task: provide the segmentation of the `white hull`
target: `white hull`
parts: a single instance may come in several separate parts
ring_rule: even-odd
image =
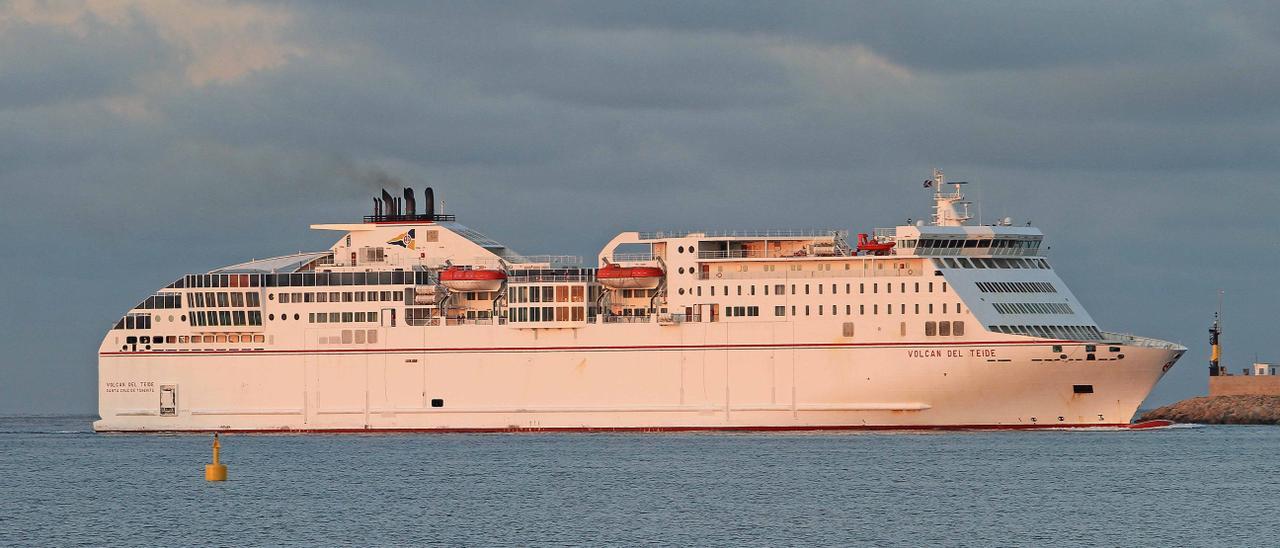
[[[598,269],[557,265],[559,259],[525,257],[447,216],[382,213],[390,194],[364,223],[314,226],[345,233],[329,250],[252,261],[177,280],[136,305],[108,332],[99,348],[99,431],[293,431],[585,429],[1035,428],[1127,424],[1149,391],[1186,349],[1161,341],[1102,332],[1039,251],[1044,235],[1032,227],[966,226],[968,205],[958,191],[935,194],[935,223],[877,229],[877,240],[896,243],[889,255],[857,255],[840,230],[619,233],[600,251]],[[449,268],[491,268],[500,263],[504,281],[454,280],[449,298],[437,298],[436,287]],[[631,274],[662,272],[663,277],[611,278],[622,259],[642,266]]]
[[[394,341],[380,348],[316,349],[298,351],[116,354],[102,357],[103,388],[97,431],[225,431],[619,429],[788,429],[970,427],[1018,428],[1125,424],[1180,350],[1124,346],[1115,354],[1102,347],[1099,361],[1084,361],[1084,343],[1064,344],[1067,361],[1051,351],[1052,341],[970,341],[939,344],[904,342],[890,343],[792,342],[790,323],[763,323],[751,325],[602,325],[574,335],[572,329],[541,333],[537,340],[498,348],[482,345],[494,326],[411,328],[421,340],[448,333],[448,348]],[[640,348],[602,344],[624,330],[644,330],[662,342]],[[158,391],[160,386],[176,386],[177,414],[161,417]],[[1094,393],[1074,394],[1074,385],[1091,385]]]

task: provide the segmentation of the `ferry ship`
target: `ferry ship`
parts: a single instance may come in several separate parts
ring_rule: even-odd
[[[99,350],[99,431],[460,431],[967,428],[1052,428],[1126,425],[1155,384],[1186,350],[1170,342],[1101,330],[1045,258],[1041,230],[1011,224],[973,225],[962,183],[947,183],[939,170],[925,183],[934,197],[933,219],[856,235],[842,229],[622,232],[605,245],[590,268],[574,258],[525,256],[437,211],[430,187],[419,214],[412,188],[395,197],[384,189],[363,223],[311,225],[340,235],[328,250],[257,260],[184,276],[141,300],[108,331]]]

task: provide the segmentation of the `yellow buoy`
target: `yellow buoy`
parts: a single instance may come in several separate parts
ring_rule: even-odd
[[[205,469],[205,479],[208,481],[227,481],[227,467],[219,462],[220,453],[220,445],[218,436],[215,432],[213,447],[212,463],[207,465]]]

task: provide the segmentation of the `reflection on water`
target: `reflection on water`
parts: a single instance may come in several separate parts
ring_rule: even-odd
[[[912,545],[939,544],[1266,545],[1278,542],[1272,506],[1280,497],[1280,474],[1275,472],[1280,428],[1220,426],[1139,432],[970,432],[824,433],[231,435],[223,437],[223,461],[229,465],[230,482],[207,485],[202,472],[211,455],[208,435],[95,435],[88,430],[92,417],[0,418],[0,544],[176,545],[309,544],[627,544],[740,545],[823,544]]]

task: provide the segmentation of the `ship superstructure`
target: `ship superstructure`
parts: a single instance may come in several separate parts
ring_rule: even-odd
[[[863,233],[852,243],[844,229],[622,232],[605,245],[591,268],[572,257],[525,256],[437,211],[429,188],[420,214],[411,188],[397,198],[384,191],[362,223],[312,225],[342,234],[330,249],[243,263],[180,278],[137,304],[106,334],[99,352],[99,431],[238,430],[242,431],[615,429],[1020,428],[1127,424],[1146,395],[1186,349],[1172,343],[1102,331],[1043,256],[1043,233],[1032,227],[973,225],[961,187],[934,173],[934,220]]]

